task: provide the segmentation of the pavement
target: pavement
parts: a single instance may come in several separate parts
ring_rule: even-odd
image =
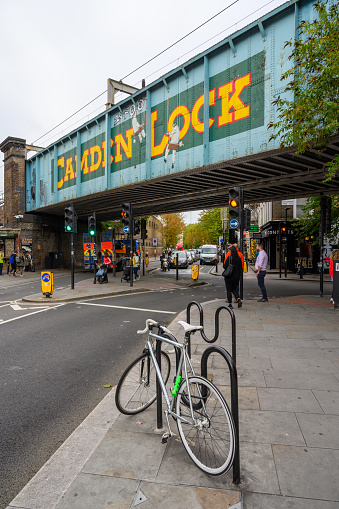
[[[120,415],[114,404],[115,387],[108,389],[107,395],[9,505],[7,509],[125,509],[133,507],[171,509],[181,506],[190,509],[339,509],[338,465],[339,461],[339,354],[338,313],[325,298],[301,295],[293,298],[273,299],[261,304],[255,300],[245,300],[241,309],[236,308],[237,367],[239,388],[240,456],[241,484],[233,485],[232,470],[220,477],[208,477],[192,463],[176,434],[166,445],[161,443],[162,430],[156,430],[156,405],[135,416]],[[111,283],[89,287],[89,283],[79,282],[74,289],[54,290],[53,302],[72,298],[77,290],[76,299],[98,297],[99,293],[130,291],[129,284],[110,279]],[[230,403],[229,375],[225,361],[215,353],[208,365],[208,373]],[[189,284],[189,280],[174,282],[148,275],[134,283],[133,291],[147,291]],[[223,295],[218,299],[204,303],[204,331],[209,338],[213,337],[215,311],[226,302]],[[220,334],[216,344],[231,352],[231,324],[227,311],[220,313]],[[199,334],[192,335],[192,360],[199,373],[201,355],[207,345]],[[168,327],[180,340],[183,336],[177,321],[187,317],[184,309]],[[191,323],[200,323],[194,306],[191,311]],[[41,295],[31,297],[31,301],[41,299]],[[255,277],[251,270],[245,277]],[[172,431],[177,431],[173,420]]]

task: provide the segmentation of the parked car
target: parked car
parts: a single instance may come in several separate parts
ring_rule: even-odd
[[[214,265],[218,262],[218,246],[216,245],[205,245],[201,247],[200,263],[201,265],[205,264],[209,264]]]
[[[178,257],[178,267],[181,268],[188,268],[189,261],[188,263],[188,257],[186,251],[175,251],[175,252],[171,254],[170,264],[170,268],[176,268],[175,257]]]
[[[195,250],[191,249],[192,250],[188,250],[189,257],[190,255],[192,259],[192,263],[193,263],[197,261],[197,256]]]
[[[191,251],[189,250],[186,251],[187,254],[188,262],[190,265],[193,264],[193,256]]]

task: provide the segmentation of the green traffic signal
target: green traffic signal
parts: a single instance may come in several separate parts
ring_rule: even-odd
[[[95,230],[91,229],[89,232],[90,237],[91,236],[95,236],[95,232],[96,234]]]
[[[73,231],[72,230],[72,229],[71,225],[67,225],[66,227],[65,225],[65,230],[69,232]]]

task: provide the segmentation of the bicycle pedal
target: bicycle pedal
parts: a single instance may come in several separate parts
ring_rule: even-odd
[[[162,436],[162,441],[161,439],[162,444],[166,444],[167,443],[170,436],[169,432],[165,432]]]

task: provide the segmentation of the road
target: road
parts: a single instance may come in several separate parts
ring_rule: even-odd
[[[142,347],[140,337],[136,335],[136,330],[144,325],[145,319],[151,317],[168,324],[192,299],[202,302],[225,297],[223,278],[207,274],[210,268],[205,266],[201,270],[209,284],[201,287],[133,294],[58,305],[52,307],[25,305],[16,300],[40,290],[40,281],[14,280],[4,276],[0,282],[0,316],[1,340],[0,376],[1,390],[0,443],[0,508],[4,508],[36,472],[92,410],[107,393],[106,384],[116,385],[121,373]],[[319,294],[319,284],[311,282],[279,281],[267,279],[269,298],[301,294]],[[249,274],[245,277],[244,298],[254,298],[259,295],[255,275]],[[59,287],[69,285],[69,276],[55,276]],[[180,278],[190,277],[190,271],[180,271]],[[78,273],[76,281],[89,275]],[[173,279],[176,274],[172,271],[165,275]],[[131,309],[121,309],[109,306],[123,306]],[[329,284],[324,291],[329,295]]]

